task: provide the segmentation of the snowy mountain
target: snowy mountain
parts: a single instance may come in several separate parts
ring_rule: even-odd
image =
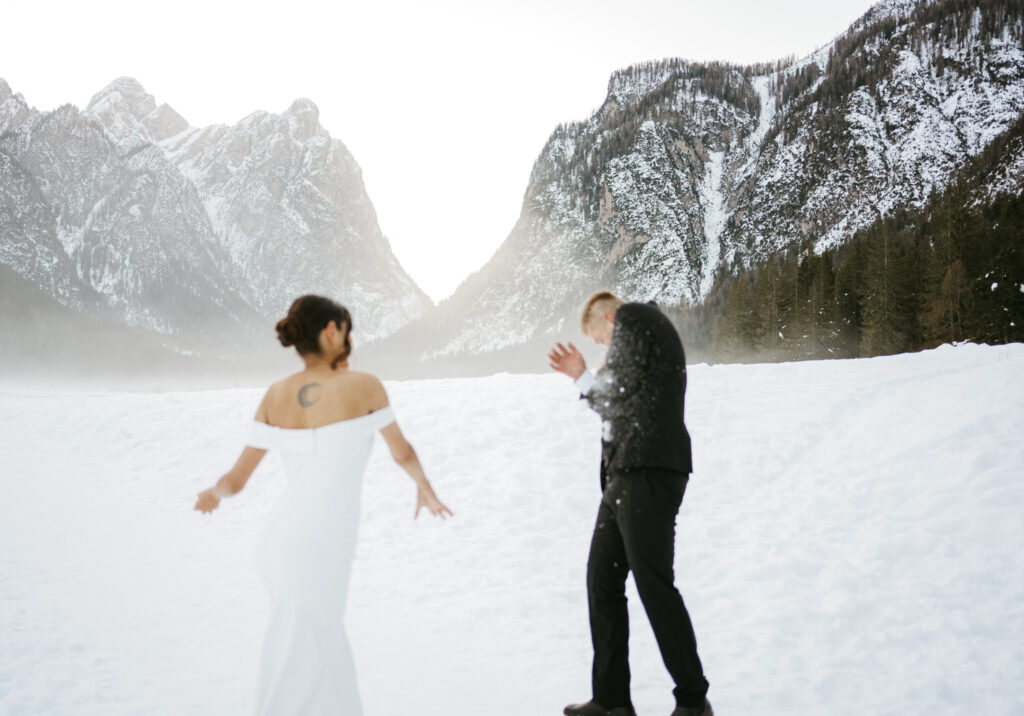
[[[433,305],[400,266],[378,225],[375,210],[363,186],[361,170],[345,146],[322,129],[317,108],[310,100],[298,99],[282,115],[256,112],[235,125],[186,130],[161,141],[160,146],[197,188],[214,227],[219,247],[226,251],[241,276],[244,298],[266,315],[280,315],[295,296],[310,290],[337,297],[353,310],[361,338],[371,339],[390,334]]]
[[[746,67],[670,60],[642,64],[613,73],[604,103],[585,121],[558,127],[535,162],[517,224],[492,259],[447,301],[387,343],[413,347],[418,360],[518,360],[556,336],[575,332],[576,310],[585,296],[598,287],[612,287],[629,298],[676,306],[703,302],[720,272],[757,264],[773,253],[798,245],[822,250],[841,243],[878,218],[899,208],[919,207],[1024,113],[1024,8],[1015,0],[981,2],[888,0],[874,7],[837,39],[802,59]],[[992,181],[991,192],[1020,185],[1020,159]]]
[[[97,94],[83,111],[67,104],[49,113],[32,109],[0,79],[0,262],[68,307],[102,315],[173,338],[176,345],[231,343],[241,347],[272,334],[270,327],[299,293],[318,292],[337,297],[354,311],[362,339],[383,337],[421,314],[431,303],[398,264],[378,226],[353,156],[319,124],[316,106],[301,99],[280,115],[257,112],[233,126],[193,127],[167,104],[158,105],[136,80],[121,77]]]

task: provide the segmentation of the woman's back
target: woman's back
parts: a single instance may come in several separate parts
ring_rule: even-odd
[[[362,480],[372,446],[374,434],[395,420],[379,382],[371,375],[341,371],[323,374],[304,371],[275,383],[268,391],[247,436],[247,444],[257,448],[278,450],[288,478],[288,489],[271,522],[270,533],[286,528],[311,540],[323,540],[350,553],[334,557],[343,560],[350,558],[355,545]]]
[[[358,500],[358,486],[370,452],[374,433],[395,420],[380,382],[371,375],[341,370],[327,372],[307,370],[285,378],[270,387],[250,428],[247,444],[253,447],[279,450],[289,479],[289,491],[281,508],[294,507],[297,500],[326,500],[323,509],[356,508]],[[346,499],[347,505],[327,504],[335,499]]]
[[[256,417],[259,420],[278,427],[296,429],[320,427],[332,423],[359,417],[382,407],[387,403],[381,383],[373,375],[344,369],[332,370],[305,370],[287,377],[271,385]]]

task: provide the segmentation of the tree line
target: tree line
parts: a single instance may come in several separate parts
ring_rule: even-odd
[[[993,343],[1024,341],[1024,200],[1018,192],[985,197],[985,185],[1003,166],[999,159],[1024,151],[1024,117],[1012,129],[990,145],[943,193],[936,195],[921,209],[903,209],[876,221],[840,246],[815,253],[812,240],[770,257],[758,267],[721,267],[713,290],[702,306],[669,308],[686,341],[690,360],[721,362],[771,361],[874,356],[921,350],[949,342],[970,341]]]

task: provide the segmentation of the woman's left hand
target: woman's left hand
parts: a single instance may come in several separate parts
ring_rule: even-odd
[[[421,509],[426,508],[432,515],[441,517],[443,519],[453,515],[450,509],[441,502],[433,491],[428,485],[418,489],[417,505],[414,518],[418,518]]]
[[[204,513],[210,513],[219,506],[220,498],[213,494],[213,487],[200,493],[194,509],[198,510]]]

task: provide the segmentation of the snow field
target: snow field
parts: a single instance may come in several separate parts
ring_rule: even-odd
[[[677,523],[677,582],[692,614],[717,714],[1012,714],[1024,711],[1024,434],[1024,346],[966,346],[870,360],[690,368],[687,411],[696,467]],[[155,394],[7,392],[0,399],[0,714],[242,714],[250,712],[268,602],[253,565],[256,539],[285,479],[276,456],[269,454],[244,492],[207,517],[191,511],[195,495],[232,464],[261,391],[242,390]],[[598,501],[599,422],[561,376],[500,375],[484,379],[413,381],[388,385],[402,427],[417,448],[440,496],[457,513],[453,521],[413,520],[414,490],[378,441],[365,480],[360,542],[347,615],[367,716],[410,714],[559,714],[564,703],[589,697],[590,651],[584,582],[586,555]],[[672,689],[635,591],[629,583],[634,700],[641,716],[670,713]]]

